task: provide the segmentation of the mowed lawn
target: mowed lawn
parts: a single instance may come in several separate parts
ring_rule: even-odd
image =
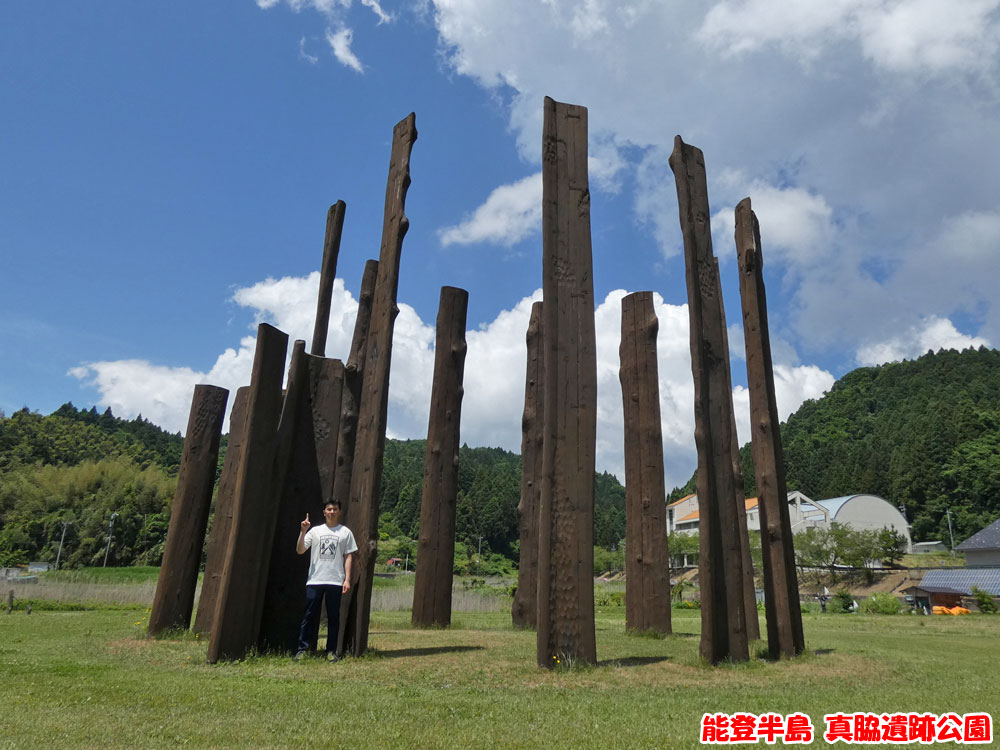
[[[331,665],[318,658],[296,663],[285,657],[267,656],[211,666],[205,664],[206,643],[192,638],[153,640],[144,638],[145,610],[0,613],[0,747],[25,748],[293,747],[366,748],[697,748],[700,718],[704,712],[805,713],[812,718],[822,748],[823,714],[839,712],[989,712],[1000,719],[1000,685],[996,667],[1000,653],[1000,616],[945,617],[809,614],[804,617],[808,654],[790,661],[710,667],[698,661],[699,612],[674,611],[675,635],[663,639],[625,635],[623,607],[601,608],[597,616],[598,666],[547,671],[535,667],[535,633],[513,630],[507,613],[458,613],[449,630],[411,630],[408,612],[375,613],[368,656]]]

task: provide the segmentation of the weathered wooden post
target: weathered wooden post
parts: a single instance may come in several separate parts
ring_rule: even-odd
[[[364,377],[365,355],[378,269],[378,260],[367,260],[365,266],[358,301],[358,308],[349,356],[344,371],[340,425],[333,493],[333,497],[341,501],[342,507],[341,523],[353,529],[349,505],[360,401]],[[341,598],[340,629],[337,653],[342,654],[344,650],[344,635],[356,615],[355,587],[359,577],[358,565],[352,567],[352,588]]]
[[[743,477],[734,414],[732,429],[732,458],[734,477],[735,506],[739,528],[743,583],[744,607],[748,641],[759,640],[761,636],[760,632],[754,579],[754,575],[746,513],[746,499],[743,487]]]
[[[365,373],[359,414],[350,497],[352,530],[359,548],[356,561],[359,577],[355,592],[356,610],[345,637],[350,639],[352,653],[357,656],[367,651],[372,585],[378,538],[379,499],[385,439],[392,338],[397,311],[396,300],[401,249],[409,222],[405,214],[405,198],[410,182],[409,164],[412,147],[417,137],[415,114],[411,114],[394,127],[379,263],[366,356]]]
[[[305,354],[305,341],[295,341],[287,389],[278,429],[278,458],[275,463],[275,494],[279,504],[275,525],[257,645],[261,651],[287,651],[294,648],[305,603],[305,585],[309,564],[309,556],[296,554],[295,541],[306,513],[311,513],[313,518],[320,518],[324,503],[331,496],[338,438],[343,376],[343,365],[339,360]]]
[[[464,363],[467,349],[465,333],[468,302],[468,291],[446,286],[441,289],[436,328],[435,361],[425,459],[418,550],[419,565],[415,573],[412,622],[416,626],[448,626],[451,622],[451,613],[459,459],[461,406],[463,394]]]
[[[346,205],[342,200],[338,200],[328,211],[320,276],[317,310],[310,353],[317,356],[324,356],[328,330],[333,286],[335,278],[343,227]]]
[[[273,494],[273,466],[275,458],[277,427],[281,404],[281,387],[288,336],[266,323],[258,327],[256,348],[247,407],[243,453],[236,484],[233,521],[213,618],[207,661],[212,664],[221,659],[240,659],[255,645],[259,629],[263,592],[268,568],[277,507]]]
[[[756,602],[756,592],[746,513],[746,500],[735,416],[735,411],[731,410],[732,415],[731,424],[732,435],[731,444],[734,498],[736,510],[736,517],[739,527],[739,536],[742,564],[744,608],[748,641],[760,640],[759,618]],[[728,328],[724,308],[720,306],[722,318],[723,341],[725,349],[727,372],[731,372],[729,353]],[[715,268],[716,278],[719,285],[717,290],[718,298],[722,300],[721,280],[716,259]]]
[[[195,385],[178,476],[178,482],[158,580],[149,621],[148,634],[155,635],[167,629],[186,629],[190,626],[199,569],[215,480],[221,431],[229,390],[210,385]]]
[[[620,374],[624,412],[624,438],[626,509],[626,629],[636,631],[671,633],[669,559],[666,531],[666,505],[656,343],[659,322],[654,311],[652,291],[631,293],[622,299]]]
[[[544,362],[542,321],[543,302],[533,302],[526,337],[527,354],[524,407],[522,418],[522,443],[521,448],[522,470],[521,489],[518,513],[520,552],[517,587],[512,605],[512,619],[514,626],[522,628],[535,628],[537,621],[537,597],[539,514],[543,423]]]
[[[593,528],[596,433],[596,347],[589,206],[587,108],[544,99],[543,154],[543,203],[544,429],[538,553],[537,662],[547,668],[563,662],[596,663],[593,572]]]
[[[704,160],[701,150],[685,144],[678,135],[669,162],[674,173],[678,197],[680,223],[684,242],[689,312],[692,371],[695,390],[695,435],[698,455],[697,488],[700,521],[701,655],[712,664],[725,660],[746,661],[749,657],[743,594],[742,559],[736,510],[731,445],[733,439],[731,377],[728,371],[721,300],[718,293],[717,267],[711,241],[710,215]]]
[[[358,303],[358,309],[349,357],[345,364],[340,423],[340,436],[338,442],[333,494],[342,504],[342,523],[349,526],[350,520],[349,502],[361,396],[364,374],[366,347],[369,331],[379,261],[367,260],[364,270]]]
[[[229,437],[216,495],[215,513],[206,549],[206,565],[193,629],[195,633],[206,634],[210,633],[227,547],[231,532],[235,493],[235,489],[245,434],[246,407],[250,389],[247,385],[237,389],[230,415]]]
[[[762,274],[762,254],[758,222],[748,197],[737,205],[735,237],[739,261],[740,282],[751,416],[752,449],[760,510],[766,617],[769,652],[773,658],[796,655],[804,651],[804,638],[788,506],[783,454],[775,392],[767,315],[765,287]]]

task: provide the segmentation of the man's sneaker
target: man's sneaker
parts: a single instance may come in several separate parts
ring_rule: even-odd
[[[328,652],[327,657],[328,662],[333,663],[340,661],[342,657],[338,655],[334,652]]]
[[[293,659],[296,661],[302,661],[306,656],[306,651],[302,650],[304,651],[299,651],[294,655]]]

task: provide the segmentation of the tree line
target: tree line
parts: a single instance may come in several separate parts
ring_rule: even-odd
[[[904,509],[915,540],[948,539],[946,510],[950,510],[957,543],[1000,517],[1000,351],[982,348],[975,350],[930,352],[916,360],[854,370],[838,380],[823,398],[805,402],[782,426],[788,485],[816,499],[863,492],[879,495]],[[64,561],[73,566],[103,563],[111,514],[117,513],[108,564],[159,564],[184,440],[141,417],[123,421],[112,414],[65,404],[47,417],[25,408],[7,417],[0,413],[0,566],[55,558],[65,525]],[[521,456],[502,449],[461,446],[456,538],[467,566],[497,557],[514,562],[519,558],[517,519],[521,473]],[[386,445],[381,494],[380,534],[386,550],[405,550],[418,533],[425,440],[388,441]],[[595,474],[594,544],[610,552],[619,552],[625,533],[624,488],[612,474]],[[740,451],[747,497],[757,494],[748,444]],[[670,501],[694,491],[694,478],[670,494]],[[220,468],[227,439],[223,435]]]
[[[181,435],[168,433],[141,417],[122,421],[110,411],[82,410],[67,403],[47,417],[25,408],[7,417],[0,414],[0,567],[36,560],[55,561],[65,528],[62,563],[72,566],[103,564],[106,551],[109,565],[160,564],[183,445]],[[507,569],[520,557],[517,511],[520,496],[521,456],[499,448],[471,448],[464,444],[460,450],[456,537],[461,557],[455,567],[480,573],[493,560],[492,566]],[[380,501],[380,534],[384,542],[380,558],[416,552],[423,477],[425,440],[387,440]],[[615,547],[625,534],[624,489],[612,474],[596,474],[595,540],[602,546]],[[227,441],[224,435],[218,463],[221,470]],[[110,530],[113,536],[110,548],[107,543]]]

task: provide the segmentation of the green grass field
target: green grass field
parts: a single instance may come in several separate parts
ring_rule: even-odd
[[[507,612],[459,612],[449,630],[411,630],[408,611],[376,612],[372,621],[369,655],[331,665],[318,658],[296,663],[286,657],[266,656],[212,666],[204,664],[206,644],[198,639],[152,640],[144,638],[146,611],[104,610],[0,614],[0,747],[15,748],[305,747],[318,742],[334,748],[696,748],[703,712],[805,712],[822,735],[824,714],[840,711],[962,713],[988,711],[1000,718],[996,670],[1000,616],[939,617],[808,614],[804,619],[809,654],[791,661],[708,667],[698,660],[699,611],[674,611],[674,635],[663,639],[625,635],[622,607],[601,607],[597,615],[598,666],[547,671],[535,667],[535,633],[512,630]]]

